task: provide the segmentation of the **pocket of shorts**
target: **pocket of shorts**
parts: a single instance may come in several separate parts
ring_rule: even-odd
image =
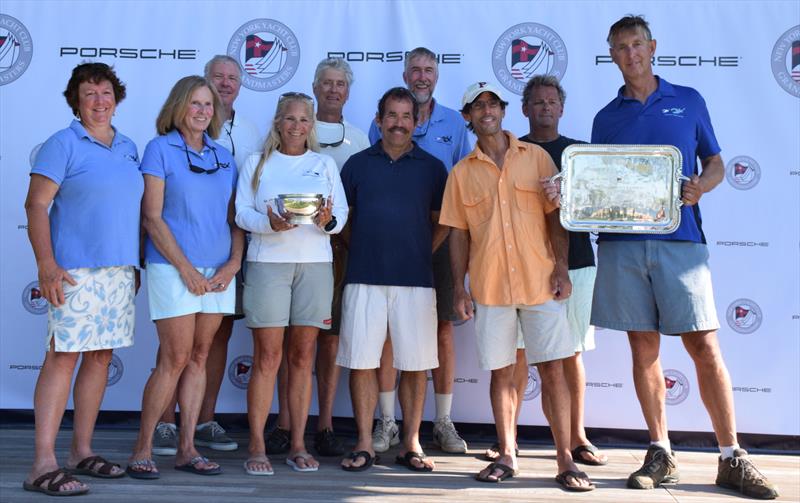
[[[543,204],[540,185],[530,185],[517,181],[514,185],[514,194],[517,207],[522,211],[528,213],[537,213],[542,211]]]
[[[486,222],[491,217],[492,207],[492,199],[488,193],[477,195],[470,199],[462,199],[463,206],[464,204],[467,221],[470,227],[476,227]]]

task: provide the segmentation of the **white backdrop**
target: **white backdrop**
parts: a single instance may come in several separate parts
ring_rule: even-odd
[[[800,435],[800,223],[800,66],[800,5],[797,1],[594,2],[304,1],[300,2],[80,1],[4,1],[0,10],[0,260],[0,409],[32,408],[32,393],[44,350],[46,307],[36,297],[36,268],[26,235],[23,205],[33,149],[51,134],[67,125],[72,117],[61,95],[72,67],[86,58],[111,63],[128,87],[128,97],[119,107],[113,124],[137,143],[141,152],[155,132],[154,119],[172,84],[182,76],[199,73],[211,55],[229,52],[244,60],[243,41],[251,34],[278,45],[262,73],[248,78],[235,107],[266,130],[279,94],[290,90],[310,93],[315,63],[330,54],[349,58],[356,78],[345,112],[348,120],[366,130],[382,93],[390,86],[401,85],[402,52],[423,44],[442,56],[436,96],[441,103],[457,108],[465,86],[480,79],[505,84],[509,90],[505,127],[520,136],[528,131],[515,93],[528,77],[510,78],[510,41],[520,38],[549,52],[535,71],[559,74],[568,94],[561,131],[568,136],[588,140],[593,115],[613,97],[622,82],[618,69],[610,61],[605,40],[609,25],[629,12],[645,14],[658,41],[656,72],[675,83],[696,87],[705,96],[726,163],[726,180],[701,202],[711,255],[722,346],[732,377],[740,432]],[[644,429],[631,379],[630,354],[624,334],[601,329],[597,335],[598,350],[585,354],[587,376],[586,425],[592,427]],[[136,346],[116,353],[103,410],[138,410],[143,385],[154,362],[156,339],[143,290],[138,299]],[[669,389],[670,428],[688,431],[712,431],[697,389],[693,366],[677,338],[663,338],[662,360]],[[472,324],[457,327],[458,361],[453,416],[456,421],[491,423],[487,373],[477,369]],[[230,370],[222,388],[218,412],[244,412],[251,347],[250,333],[239,321],[229,349]],[[521,423],[544,425],[539,400],[539,382],[533,369]],[[340,383],[335,415],[351,416],[345,373]],[[426,418],[432,417],[432,399],[427,402]]]

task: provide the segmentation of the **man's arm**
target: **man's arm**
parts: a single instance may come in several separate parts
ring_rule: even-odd
[[[461,319],[469,319],[473,317],[473,304],[471,296],[466,290],[464,284],[467,270],[469,254],[470,238],[469,231],[463,229],[451,228],[449,237],[451,268],[454,284],[454,310]]]
[[[559,214],[560,210],[557,209],[546,214],[546,220],[547,232],[555,258],[555,267],[551,277],[551,290],[556,300],[563,300],[567,298],[571,295],[572,287],[568,274],[568,236],[567,231],[560,225]]]
[[[438,224],[440,212],[438,211],[431,211],[431,220],[433,224],[432,241],[432,252],[435,253],[447,238],[450,230],[448,226]]]
[[[684,204],[689,206],[697,204],[704,193],[710,192],[720,183],[724,177],[724,164],[720,154],[716,154],[701,160],[702,168],[702,172],[700,176],[694,174],[689,181],[684,182],[682,189],[682,200]]]

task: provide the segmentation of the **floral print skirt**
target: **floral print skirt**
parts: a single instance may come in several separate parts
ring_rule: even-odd
[[[134,345],[135,305],[134,267],[130,266],[117,267],[83,268],[66,270],[77,282],[76,287],[64,281],[65,303],[59,307],[49,306],[47,348],[49,349],[51,340],[55,340],[55,352],[79,352],[127,347]]]

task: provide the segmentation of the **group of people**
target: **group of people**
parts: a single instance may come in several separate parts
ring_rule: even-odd
[[[569,491],[590,491],[596,486],[576,464],[601,465],[609,461],[588,439],[583,425],[584,369],[580,353],[594,348],[593,324],[627,332],[632,352],[634,382],[651,441],[642,467],[628,477],[628,488],[647,489],[679,481],[676,460],[667,435],[664,380],[658,357],[660,334],[680,335],[697,368],[699,387],[720,447],[717,484],[756,498],[773,499],[778,493],[737,444],[730,380],[717,343],[717,322],[698,201],[721,181],[725,168],[701,94],[653,75],[651,60],[657,45],[644,18],[627,15],[609,28],[609,52],[625,80],[617,96],[594,117],[592,144],[674,144],[683,154],[682,220],[678,230],[668,235],[600,234],[597,266],[588,234],[566,232],[559,223],[560,194],[550,179],[559,171],[562,150],[577,142],[558,133],[567,94],[554,76],[536,75],[525,86],[521,106],[531,130],[518,139],[502,126],[508,104],[498,86],[480,81],[467,87],[458,112],[432,98],[439,77],[436,55],[422,46],[406,54],[402,86],[384,92],[368,135],[345,120],[342,112],[353,84],[353,71],[342,59],[324,59],[316,68],[312,97],[295,91],[281,95],[265,141],[233,107],[241,83],[241,66],[229,56],[215,56],[205,67],[205,77],[189,76],[176,82],[156,119],[157,134],[139,159],[136,145],[110,124],[126,89],[110,67],[99,62],[77,65],[64,94],[77,120],[45,141],[35,161],[25,204],[42,293],[49,302],[47,350],[35,391],[35,459],[23,488],[51,495],[83,494],[90,488],[74,476],[160,478],[153,454],[175,455],[175,469],[202,475],[220,474],[221,467],[201,454],[196,446],[232,451],[239,447],[213,418],[234,318],[243,316],[254,337],[253,367],[247,393],[250,434],[245,473],[263,476],[275,473],[268,455],[286,452],[286,464],[298,472],[317,471],[320,463],[307,450],[304,437],[311,396],[312,368],[316,366],[320,416],[313,444],[318,456],[342,456],[343,471],[367,471],[382,453],[401,443],[395,462],[417,473],[436,470],[419,441],[428,370],[432,374],[436,407],[433,440],[445,453],[468,451],[450,417],[454,375],[453,320],[474,318],[479,366],[491,372],[490,399],[498,441],[483,454],[491,463],[475,475],[478,481],[496,483],[518,475],[516,428],[529,365],[537,365],[542,379],[542,405],[556,444],[557,483]],[[140,432],[125,470],[92,452],[91,441],[113,349],[133,345],[134,305],[141,267],[146,271],[150,315],[156,326],[160,343],[155,366],[143,391]],[[340,367],[347,368],[358,438],[350,453],[333,431],[332,409]],[[325,198],[311,224],[297,224],[275,204],[280,193],[321,193]],[[70,455],[61,469],[55,457],[55,441],[79,355],[81,362],[74,385],[75,421]],[[277,380],[280,410],[276,428],[263,434]],[[684,118],[658,113],[665,107],[684,109]],[[402,409],[402,433],[394,417],[397,397]]]

